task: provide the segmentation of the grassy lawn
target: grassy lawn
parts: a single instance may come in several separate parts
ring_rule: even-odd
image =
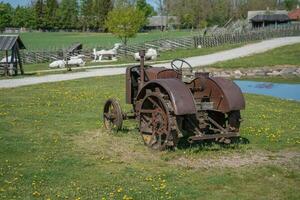
[[[196,48],[188,49],[180,49],[173,51],[161,52],[159,57],[158,57],[157,61],[172,60],[176,58],[185,58],[194,56],[198,56],[205,55],[217,52],[226,50],[240,47],[244,45],[246,45],[242,43],[240,44],[231,44],[210,48],[194,49]],[[35,71],[45,70],[49,70],[49,63],[41,63],[37,64],[28,64],[24,66],[25,72],[30,73],[34,72]],[[112,64],[119,64],[132,63],[137,62],[132,58],[134,57],[130,57],[126,58],[122,58],[120,59],[116,62],[94,63],[93,63],[89,61],[87,62],[86,66],[98,66]],[[72,69],[76,70],[76,67]]]
[[[237,144],[224,147],[216,144],[212,145],[197,145],[190,147],[178,149],[174,152],[153,152],[144,146],[136,128],[136,122],[126,122],[123,131],[116,134],[111,134],[103,131],[101,112],[105,100],[110,97],[117,97],[124,108],[125,94],[125,76],[120,76],[105,77],[37,85],[12,89],[2,89],[0,99],[0,199],[140,199],[290,199],[299,199],[300,173],[299,169],[300,139],[300,102],[286,101],[264,96],[252,95],[246,95],[247,109],[242,113],[244,120],[241,130],[242,137],[249,140],[249,144]]]
[[[282,47],[271,50],[264,53],[250,56],[218,63],[212,65],[213,67],[224,68],[248,68],[269,66],[284,65],[291,65],[300,66],[300,43],[296,44]]]
[[[47,32],[42,33],[38,32],[32,32],[30,33],[21,33],[20,35],[24,43],[28,50],[34,50],[57,49],[66,48],[74,43],[82,43],[84,46],[84,48],[105,47],[112,47],[114,43],[119,43],[120,41],[118,38],[111,34],[107,33],[89,33],[69,32],[71,33],[65,32],[53,32],[55,33]],[[181,30],[179,31],[169,31],[167,32],[155,31],[147,33],[140,33],[136,35],[138,36],[129,40],[129,44],[139,43],[147,41],[155,40],[165,38],[175,38],[184,36],[188,36],[198,34],[195,32]]]
[[[284,77],[280,76],[276,77],[271,77],[266,76],[262,77],[243,77],[242,80],[248,80],[260,82],[264,82],[281,83],[296,84],[300,84],[300,77],[296,76],[288,76]]]

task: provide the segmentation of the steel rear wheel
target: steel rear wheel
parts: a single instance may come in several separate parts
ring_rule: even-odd
[[[118,131],[122,128],[123,120],[123,116],[122,112],[121,107],[118,101],[114,99],[111,99],[107,100],[104,106],[103,114],[103,118],[104,126],[107,130],[114,131]]]
[[[170,109],[169,100],[165,98],[160,92],[152,92],[148,94],[143,100],[141,108],[139,112],[140,122],[140,132],[145,145],[155,150],[164,150],[168,148],[172,148],[176,146],[178,141],[177,140],[177,134],[174,130],[174,122],[173,118],[170,113]]]

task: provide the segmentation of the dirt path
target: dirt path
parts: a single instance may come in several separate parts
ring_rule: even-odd
[[[287,37],[285,38],[279,38],[268,40],[253,44],[246,45],[242,47],[224,51],[208,55],[186,58],[187,61],[194,67],[207,65],[222,61],[228,60],[260,53],[276,48],[287,45],[295,44],[296,43],[300,43],[300,37]],[[0,80],[0,88],[10,88],[43,83],[47,83],[85,78],[101,76],[117,75],[124,74],[126,69],[125,66],[121,68],[115,68],[95,69],[91,69],[84,72],[79,72],[67,74],[61,74],[49,75],[37,77],[32,77],[16,79],[12,79]],[[170,66],[169,62],[164,64],[160,64],[154,65],[155,67],[166,66]]]
[[[195,153],[183,155],[179,155],[175,153],[152,151],[145,147],[141,142],[141,138],[123,137],[115,136],[100,129],[99,130],[88,132],[74,136],[70,138],[77,147],[76,151],[86,158],[106,160],[113,159],[119,161],[117,162],[130,163],[137,162],[144,163],[149,161],[164,164],[168,164],[174,166],[192,169],[232,168],[236,168],[254,166],[275,165],[288,167],[286,168],[300,169],[300,151],[293,149],[280,150],[275,152],[260,149],[241,151],[237,149],[226,153],[225,149],[221,152],[208,152],[207,155]]]
[[[186,157],[180,157],[169,162],[171,164],[179,166],[193,169],[202,168],[210,169],[211,168],[235,168],[247,166],[260,165],[269,165],[273,164],[283,166],[288,165],[298,169],[300,162],[300,152],[294,151],[283,151],[283,150],[276,153],[259,151],[253,152],[249,152],[244,154],[234,153],[230,155],[222,157],[217,158],[200,158],[194,159]]]

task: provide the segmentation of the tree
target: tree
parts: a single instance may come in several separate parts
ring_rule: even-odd
[[[216,0],[216,1],[213,5],[213,11],[211,17],[211,22],[215,24],[221,25],[223,26],[230,18],[230,4],[229,0]]]
[[[284,4],[287,10],[291,10],[297,6],[298,2],[298,0],[284,0]]]
[[[46,0],[45,11],[45,28],[49,30],[50,29],[57,29],[57,18],[58,20],[57,14],[58,4],[57,0]]]
[[[131,6],[127,6],[125,7],[121,7],[115,8],[110,12],[109,13],[105,24],[109,31],[121,39],[125,46],[127,45],[128,39],[134,37],[138,31],[139,31],[142,26],[144,22],[144,13],[137,9]]]
[[[7,3],[8,4],[0,2],[0,31],[2,31],[7,27],[11,25],[12,15],[12,7]]]
[[[155,10],[154,9],[151,5],[146,2],[146,0],[137,0],[136,4],[136,8],[144,12],[146,18],[147,18],[154,15],[155,14]]]
[[[93,0],[81,0],[81,4],[80,17],[81,27],[83,31],[86,31],[90,29],[91,28],[93,28],[92,23],[93,25]]]
[[[95,0],[94,3],[94,7],[93,5],[94,11],[93,10],[94,16],[94,25],[95,29],[99,30],[103,30],[105,27],[105,21],[109,12],[113,9],[113,4],[112,0]]]
[[[35,9],[35,24],[37,29],[44,29],[45,27],[45,6],[43,0],[36,0],[34,7]]]
[[[15,27],[25,27],[25,22],[26,20],[25,15],[25,11],[23,7],[17,6],[13,14],[12,21],[12,26]]]
[[[62,0],[60,6],[58,10],[58,14],[59,18],[60,28],[67,29],[75,29],[79,27],[78,18],[79,8],[77,0]]]

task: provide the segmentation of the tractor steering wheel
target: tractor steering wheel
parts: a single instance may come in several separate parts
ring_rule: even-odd
[[[185,63],[187,65],[191,73],[193,72],[193,69],[191,65],[186,61],[182,59],[174,59],[171,63],[171,65],[172,69],[176,71],[181,74],[182,73],[182,69]]]

